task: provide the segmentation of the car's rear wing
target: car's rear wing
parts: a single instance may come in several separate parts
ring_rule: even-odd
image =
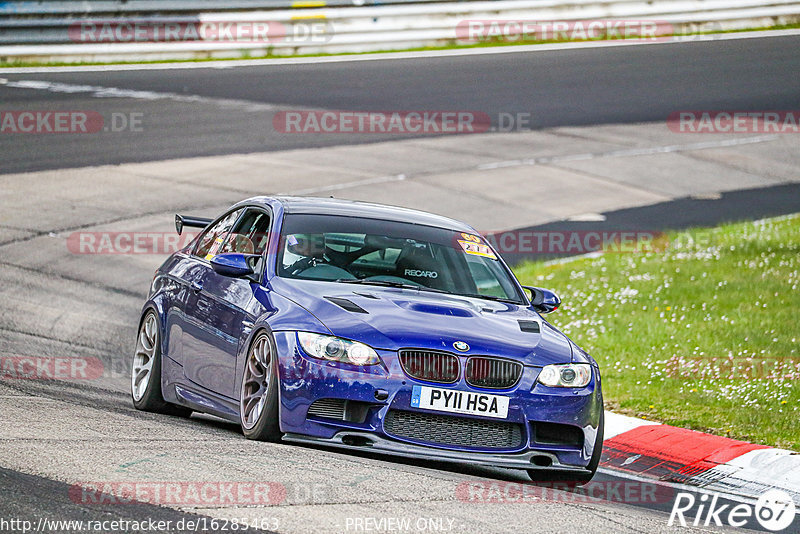
[[[180,235],[184,227],[189,227],[204,228],[210,224],[214,219],[175,214],[175,225],[177,233]]]

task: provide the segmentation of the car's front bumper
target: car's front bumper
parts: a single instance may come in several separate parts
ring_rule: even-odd
[[[281,429],[286,435],[285,440],[365,450],[407,457],[525,469],[545,469],[584,472],[594,450],[598,427],[603,408],[599,377],[595,372],[591,383],[585,389],[549,388],[537,383],[539,367],[525,367],[522,377],[515,387],[505,390],[478,390],[461,381],[451,385],[433,384],[410,378],[403,372],[396,351],[378,351],[384,364],[360,369],[310,358],[298,347],[295,332],[276,332],[275,337],[279,359]],[[414,385],[451,388],[461,391],[476,391],[510,397],[508,416],[503,422],[518,425],[520,436],[519,443],[505,447],[460,446],[427,440],[420,436],[413,437],[394,435],[386,430],[384,423],[390,410],[431,414],[475,422],[494,422],[498,420],[484,417],[444,413],[411,407],[411,392]],[[368,407],[362,420],[338,420],[308,415],[309,406],[319,399],[346,399]],[[535,429],[543,424],[553,423],[579,429],[583,441],[569,443],[541,442]]]

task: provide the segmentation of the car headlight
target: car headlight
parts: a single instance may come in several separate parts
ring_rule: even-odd
[[[379,358],[375,350],[365,344],[336,337],[305,332],[298,332],[298,338],[301,346],[308,355],[316,358],[359,365],[373,365],[379,363]]]
[[[538,377],[538,381],[545,386],[554,387],[568,387],[573,388],[584,387],[590,382],[592,374],[590,364],[564,364],[562,365],[548,365],[543,367]]]

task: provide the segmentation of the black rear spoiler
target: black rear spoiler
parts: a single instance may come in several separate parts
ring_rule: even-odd
[[[190,216],[184,216],[176,213],[175,220],[175,225],[177,233],[180,235],[184,227],[189,227],[204,228],[210,224],[214,219]]]

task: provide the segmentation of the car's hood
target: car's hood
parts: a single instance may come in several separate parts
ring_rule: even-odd
[[[565,363],[571,361],[572,353],[568,339],[528,307],[473,298],[448,295],[430,292],[372,286],[274,278],[271,284],[272,290],[293,301],[313,314],[335,335],[365,343],[377,349],[394,350],[405,348],[418,348],[457,352],[452,343],[462,341],[469,345],[468,355],[492,355],[518,359],[528,365],[542,366],[551,363]]]

